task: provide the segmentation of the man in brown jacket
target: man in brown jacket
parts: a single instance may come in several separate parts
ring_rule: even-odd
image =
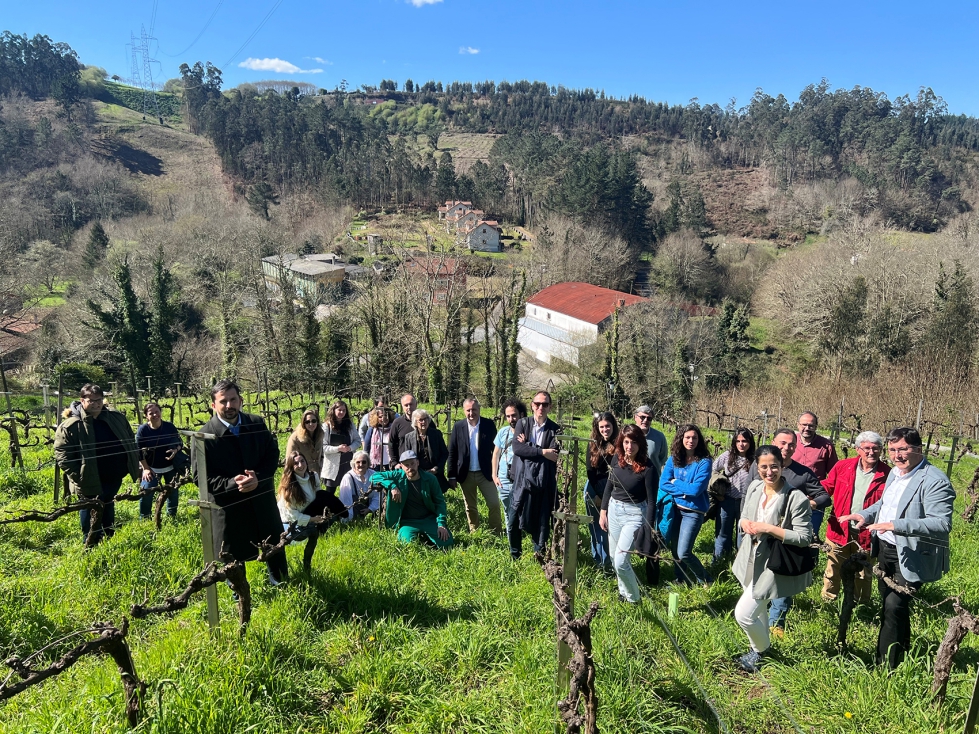
[[[55,458],[68,479],[71,491],[78,496],[100,499],[104,503],[100,528],[96,528],[95,543],[114,534],[114,499],[126,474],[135,482],[139,480],[140,469],[134,435],[128,421],[123,414],[104,406],[104,393],[98,385],[88,383],[81,388],[79,401],[72,403],[67,412],[69,416],[59,425],[55,438],[54,448]],[[83,536],[87,538],[91,524],[91,510],[81,510],[80,517]]]

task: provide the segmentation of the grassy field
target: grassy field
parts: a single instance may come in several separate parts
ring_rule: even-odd
[[[219,588],[223,623],[219,634],[208,633],[203,596],[177,615],[130,622],[130,640],[138,673],[150,684],[143,732],[547,732],[554,721],[555,642],[550,588],[531,556],[512,562],[504,543],[484,530],[468,534],[459,491],[448,493],[450,524],[458,544],[447,553],[397,545],[392,534],[367,526],[332,528],[320,542],[309,578],[301,573],[301,547],[289,548],[292,581],[283,588],[271,589],[260,566],[249,564],[255,612],[248,633],[240,639],[229,590]],[[614,580],[598,574],[584,557],[577,590],[579,611],[594,599],[603,607],[592,625],[602,732],[791,732],[848,732],[960,732],[979,652],[972,638],[962,648],[944,706],[934,705],[927,696],[934,650],[944,633],[949,608],[914,608],[914,654],[893,676],[869,666],[877,631],[872,609],[859,608],[850,631],[852,654],[840,657],[834,650],[837,607],[820,604],[817,585],[796,600],[785,640],[776,643],[774,659],[761,677],[738,674],[729,659],[747,646],[731,615],[740,589],[727,572],[709,589],[674,587],[668,566],[663,581],[636,609],[617,603]],[[85,553],[74,516],[43,524],[0,525],[0,654],[22,656],[98,620],[121,622],[131,603],[178,592],[203,565],[197,511],[183,502],[177,519],[158,532],[138,518],[133,503],[120,503],[116,537]],[[0,732],[125,732],[121,683],[112,661],[87,657],[66,673],[0,705]],[[967,608],[979,609],[978,531],[957,517],[954,523],[951,574],[923,593],[930,604],[957,593]],[[0,513],[50,505],[51,467],[23,475],[0,470]],[[976,464],[967,458],[953,472],[960,495]],[[50,450],[37,448],[28,454],[28,466],[50,460]],[[711,552],[712,533],[704,529],[697,548],[703,559]],[[679,615],[667,618],[668,592],[680,594]],[[664,619],[690,665],[680,658],[657,618]],[[76,639],[50,649],[48,661],[63,653]]]

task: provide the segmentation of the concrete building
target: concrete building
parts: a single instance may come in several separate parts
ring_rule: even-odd
[[[285,280],[289,280],[297,296],[309,295],[315,297],[319,296],[332,287],[338,287],[343,281],[346,275],[346,266],[338,256],[332,253],[301,256],[297,254],[274,255],[263,258],[262,265],[264,278],[269,288],[275,292],[281,291]]]
[[[524,317],[519,320],[518,340],[522,348],[537,359],[548,364],[555,358],[577,365],[581,348],[597,342],[600,333],[611,325],[615,311],[649,300],[643,297],[579,282],[564,282],[549,286],[528,299]]]

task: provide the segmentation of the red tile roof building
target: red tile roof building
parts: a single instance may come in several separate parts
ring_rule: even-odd
[[[614,311],[649,301],[645,298],[581,282],[564,282],[549,286],[528,299],[524,318],[520,319],[518,339],[524,350],[547,364],[555,357],[578,365],[580,348],[597,342],[598,335],[610,325]]]

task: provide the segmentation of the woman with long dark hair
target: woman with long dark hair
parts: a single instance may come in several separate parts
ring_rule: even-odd
[[[715,522],[716,534],[714,552],[714,563],[718,562],[733,548],[737,522],[740,518],[742,499],[750,481],[750,471],[755,455],[755,440],[752,431],[745,427],[739,427],[732,436],[730,448],[714,460],[713,467],[714,476],[721,475],[727,480],[727,488],[724,498],[720,503],[718,515]]]
[[[306,526],[314,516],[323,515],[325,509],[333,514],[346,515],[346,507],[335,495],[322,489],[319,477],[310,470],[304,456],[297,450],[287,456],[284,470],[277,491],[277,502],[281,519],[284,525],[295,524],[301,527]]]
[[[644,523],[649,505],[656,502],[656,471],[649,459],[645,437],[637,426],[627,425],[621,431],[616,441],[615,462],[610,470],[603,497],[599,525],[608,532],[620,597],[625,602],[638,603],[640,599],[639,584],[631,563],[631,553],[635,545],[636,535]]]
[[[693,549],[709,504],[707,491],[711,470],[710,456],[699,427],[692,424],[680,425],[671,446],[671,454],[667,461],[660,478],[660,488],[669,492],[673,496],[679,515],[670,540],[677,571],[677,580],[689,585],[696,583],[709,583],[710,577]]]
[[[731,571],[745,589],[734,610],[735,620],[748,636],[751,650],[736,658],[737,666],[748,672],[757,672],[771,643],[768,606],[772,599],[792,596],[805,590],[812,582],[812,572],[789,576],[776,574],[768,568],[774,545],[779,542],[798,547],[808,547],[814,534],[811,523],[811,509],[808,497],[801,491],[793,491],[782,475],[784,461],[780,449],[768,444],[759,448],[756,454],[757,470],[761,479],[751,482],[746,492],[740,525],[744,535]]]
[[[611,465],[614,460],[619,429],[615,416],[608,411],[594,415],[586,460],[587,480],[583,490],[585,507],[592,520],[589,529],[592,554],[596,563],[606,571],[611,570],[612,564],[609,552],[609,540],[607,531],[600,524],[601,507]]]
[[[348,407],[343,400],[335,400],[327,412],[324,423],[323,450],[324,461],[323,476],[327,488],[332,489],[338,487],[343,477],[350,469],[350,463],[353,453],[362,445],[360,435],[350,418]]]

